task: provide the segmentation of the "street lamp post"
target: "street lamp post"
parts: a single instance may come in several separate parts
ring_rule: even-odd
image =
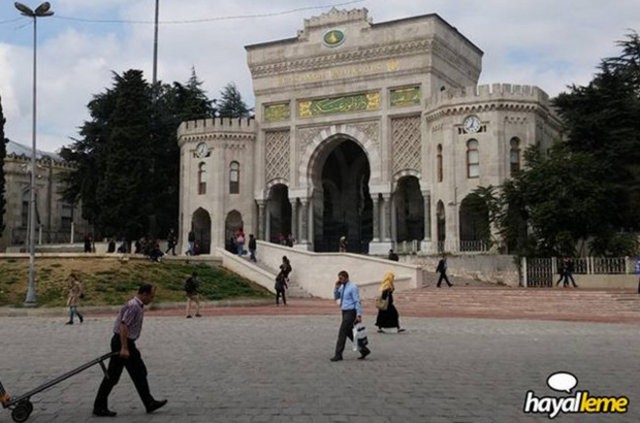
[[[19,2],[15,2],[14,5],[16,9],[20,11],[22,15],[33,18],[33,64],[32,109],[32,147],[31,164],[30,187],[30,199],[29,218],[30,222],[29,241],[29,278],[27,295],[25,301],[25,305],[35,305],[37,301],[35,287],[35,190],[36,186],[35,182],[36,178],[35,172],[36,168],[36,67],[37,63],[36,58],[36,53],[37,18],[50,16],[54,14],[50,9],[50,2],[43,2],[34,10]]]

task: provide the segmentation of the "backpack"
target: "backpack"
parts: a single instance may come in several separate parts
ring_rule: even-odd
[[[184,289],[187,293],[191,293],[196,291],[196,284],[191,276],[185,281],[184,285]]]

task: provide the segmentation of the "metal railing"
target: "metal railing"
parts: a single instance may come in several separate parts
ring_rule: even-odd
[[[636,259],[628,257],[581,257],[577,258],[570,258],[573,262],[573,274],[597,275],[632,274],[636,273],[635,264]],[[523,258],[523,271],[526,275],[526,285],[529,287],[552,287],[554,283],[560,276],[560,270],[562,267],[562,258],[556,257],[549,258]]]

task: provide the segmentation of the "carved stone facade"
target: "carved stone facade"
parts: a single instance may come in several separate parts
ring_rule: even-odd
[[[425,252],[472,250],[488,237],[476,229],[477,216],[470,216],[464,201],[478,186],[499,185],[522,165],[522,152],[530,144],[549,145],[560,137],[560,123],[550,106],[548,96],[538,87],[504,84],[477,86],[481,68],[482,51],[435,13],[388,22],[372,23],[366,9],[334,10],[304,21],[304,27],[294,38],[246,46],[255,95],[256,119],[248,121],[211,120],[182,123],[178,133],[182,153],[181,232],[183,241],[191,229],[216,247],[221,247],[239,226],[262,239],[277,241],[282,235],[293,234],[296,248],[335,252],[340,235],[349,239],[349,251],[379,253],[410,243]],[[206,192],[198,193],[203,170],[207,173]],[[231,140],[244,148],[233,152],[227,146]],[[196,147],[204,142],[208,156]]]

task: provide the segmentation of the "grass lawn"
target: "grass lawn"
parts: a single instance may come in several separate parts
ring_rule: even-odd
[[[82,305],[86,306],[107,305],[119,305],[136,293],[139,283],[143,281],[152,283],[158,287],[155,302],[165,302],[184,301],[183,285],[185,280],[193,271],[197,271],[200,282],[201,297],[206,300],[217,300],[235,298],[267,298],[271,296],[265,289],[239,276],[224,269],[201,264],[167,261],[156,263],[145,260],[137,260],[121,261],[116,258],[78,257],[80,258],[36,258],[36,290],[38,307],[59,307],[65,305],[68,291],[68,277],[71,272],[76,272],[83,284],[85,295]],[[28,282],[29,258],[8,258],[0,260],[0,306],[22,306],[26,296]]]

